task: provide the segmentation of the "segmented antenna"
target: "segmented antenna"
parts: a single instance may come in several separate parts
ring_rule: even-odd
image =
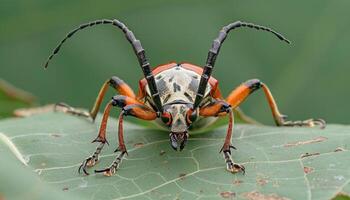
[[[112,20],[102,19],[104,20],[99,20],[80,25],[79,27],[69,32],[66,36],[53,51],[51,55],[48,58],[45,64],[45,68],[47,68],[49,63],[54,56],[60,51],[61,47],[66,41],[67,39],[71,37],[77,32],[80,30],[85,29],[85,28],[100,24],[112,24],[113,22]]]
[[[237,21],[235,22],[223,27],[219,33],[218,37],[213,41],[212,46],[209,51],[207,59],[201,78],[197,92],[196,98],[195,100],[193,109],[195,110],[199,105],[204,97],[205,90],[207,86],[208,80],[210,79],[212,71],[214,67],[217,56],[219,53],[222,44],[225,40],[227,36],[230,31],[240,27],[256,28],[254,29],[266,31],[271,33],[281,40],[286,42],[286,43],[290,44],[290,41],[285,38],[284,36],[270,28],[262,26],[244,22]]]
[[[135,53],[137,57],[145,78],[146,78],[152,97],[156,107],[159,112],[163,112],[163,110],[158,90],[151,70],[150,65],[141,44],[139,40],[136,39],[132,31],[129,30],[126,25],[116,19],[112,20],[108,19],[101,19],[103,20],[98,20],[81,25],[77,28],[68,33],[66,37],[63,39],[48,58],[45,64],[45,68],[47,68],[49,63],[54,56],[58,53],[62,46],[64,42],[65,43],[67,39],[71,37],[80,30],[97,25],[102,24],[111,24],[117,27],[123,31],[127,39],[132,46]]]

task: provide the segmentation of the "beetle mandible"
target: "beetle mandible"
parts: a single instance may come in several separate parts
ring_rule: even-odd
[[[113,175],[119,167],[123,158],[127,153],[123,131],[123,121],[125,116],[132,116],[144,120],[153,120],[170,130],[169,136],[171,148],[182,151],[189,137],[189,128],[201,128],[215,121],[221,116],[229,116],[229,123],[224,143],[221,149],[226,165],[227,170],[233,173],[240,172],[245,172],[244,166],[234,162],[231,156],[231,149],[235,149],[231,142],[234,117],[233,111],[240,113],[238,106],[252,93],[257,90],[262,89],[266,97],[275,122],[277,126],[301,126],[312,127],[318,124],[321,128],[325,127],[325,121],[321,119],[311,119],[300,121],[287,121],[285,115],[281,114],[273,97],[267,85],[256,79],[249,80],[243,83],[235,89],[224,99],[218,86],[218,81],[211,75],[222,44],[230,31],[240,27],[247,27],[270,32],[283,42],[290,43],[286,38],[274,30],[267,27],[239,21],[229,24],[221,29],[217,38],[215,38],[209,51],[206,62],[203,68],[189,63],[170,63],[158,66],[152,70],[141,43],[128,28],[125,24],[117,20],[102,19],[84,24],[73,30],[62,40],[49,57],[45,65],[45,69],[54,55],[58,53],[63,43],[77,32],[88,27],[103,24],[110,24],[122,30],[133,49],[143,73],[144,77],[139,83],[139,90],[137,95],[124,81],[115,76],[105,81],[101,88],[91,111],[87,112],[76,109],[64,103],[56,104],[67,108],[68,113],[85,116],[95,120],[105,93],[110,86],[120,94],[113,97],[105,107],[98,135],[94,142],[100,143],[95,152],[83,161],[79,168],[79,172],[83,171],[88,176],[87,167],[94,166],[97,162],[102,149],[107,142],[106,137],[106,125],[112,107],[120,107],[122,110],[119,116],[119,122],[118,133],[119,145],[116,151],[120,152],[110,166],[102,170],[95,170],[96,173],[103,173],[107,176]]]

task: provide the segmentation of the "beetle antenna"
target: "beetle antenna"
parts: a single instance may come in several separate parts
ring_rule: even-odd
[[[159,94],[150,66],[150,64],[147,59],[145,54],[145,50],[143,49],[140,41],[136,39],[132,31],[129,30],[126,25],[116,19],[112,20],[108,19],[101,19],[103,20],[98,20],[81,25],[77,28],[68,33],[66,37],[61,41],[48,58],[45,64],[45,68],[47,68],[49,63],[53,57],[55,55],[58,53],[61,47],[66,40],[71,37],[80,30],[97,25],[102,24],[111,24],[116,26],[124,32],[125,36],[129,42],[132,46],[135,53],[137,57],[145,78],[146,78],[153,100],[158,111],[161,112],[163,111]]]
[[[223,27],[219,33],[218,37],[213,41],[212,46],[209,51],[205,67],[204,67],[203,71],[197,92],[196,98],[195,100],[193,109],[195,110],[199,105],[204,97],[205,90],[207,86],[208,80],[210,79],[212,71],[214,67],[217,56],[219,53],[222,44],[230,31],[240,27],[243,27],[254,28],[258,30],[261,30],[269,32],[273,34],[278,38],[283,41],[289,44],[290,44],[290,41],[286,39],[283,35],[277,32],[270,28],[245,22],[237,21],[235,22]]]

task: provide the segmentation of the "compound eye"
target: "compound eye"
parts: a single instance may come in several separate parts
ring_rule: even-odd
[[[194,122],[197,118],[197,112],[190,109],[187,113],[187,115],[186,119],[188,124],[190,124]]]
[[[163,122],[164,123],[169,126],[170,126],[172,122],[172,118],[171,114],[167,112],[163,112],[161,116],[161,119]]]

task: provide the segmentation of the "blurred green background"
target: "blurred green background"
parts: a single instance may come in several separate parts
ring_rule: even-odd
[[[173,61],[186,62],[203,65],[209,48],[221,27],[237,19],[271,27],[280,32],[293,42],[291,46],[279,41],[269,33],[245,29],[240,29],[232,32],[222,48],[213,74],[220,82],[222,92],[226,95],[239,84],[247,79],[258,78],[268,84],[278,103],[281,111],[292,119],[301,119],[313,117],[321,117],[332,123],[349,123],[349,108],[348,104],[350,95],[348,87],[350,38],[350,1],[346,0],[328,1],[330,0],[290,1],[271,0],[267,1],[254,0],[246,1],[186,1],[182,0],[166,1],[155,0],[139,1],[121,1],[113,0],[96,2],[91,0],[81,1],[74,0],[70,1],[38,0],[34,1],[16,0],[2,0],[0,8],[0,77],[20,88],[30,92],[38,97],[41,104],[63,101],[75,106],[90,107],[94,101],[100,87],[105,80],[113,75],[117,75],[137,90],[138,81],[142,74],[132,50],[122,33],[111,26],[99,26],[79,33],[63,46],[62,50],[51,63],[48,70],[43,70],[43,64],[58,42],[72,29],[83,23],[104,18],[116,18],[124,22],[141,41],[153,66]],[[256,92],[241,106],[246,112],[260,121],[271,124],[273,120],[262,92]],[[6,108],[8,104],[1,102],[0,110]],[[114,92],[109,92],[107,100]]]

